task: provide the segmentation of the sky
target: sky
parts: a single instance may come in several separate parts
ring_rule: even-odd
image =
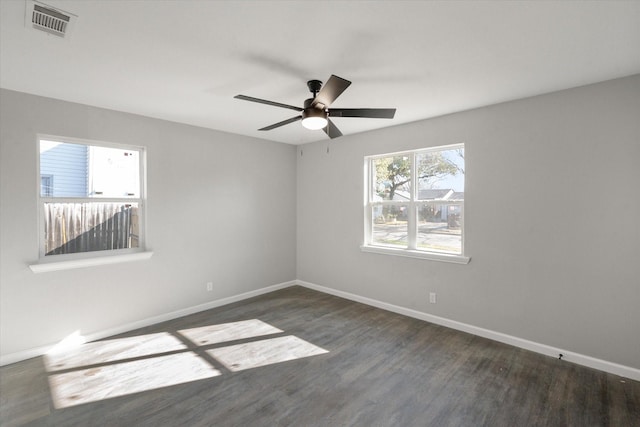
[[[464,192],[464,184],[465,176],[463,173],[459,173],[456,175],[450,175],[440,180],[431,188],[452,189],[457,192]],[[465,170],[464,159],[459,156],[457,150],[448,150],[442,152],[444,157],[452,162],[462,169]]]

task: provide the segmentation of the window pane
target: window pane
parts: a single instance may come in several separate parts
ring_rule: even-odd
[[[44,203],[45,255],[51,255],[131,248],[137,248],[139,244],[139,227],[138,204],[88,202],[90,203]]]
[[[96,197],[140,197],[139,182],[139,152],[130,150],[105,147],[91,146],[89,152],[89,170],[90,180],[89,195]]]
[[[464,148],[454,149],[421,153],[417,155],[418,191],[417,200],[464,200]]]
[[[40,145],[40,171],[41,179],[47,177],[48,188],[42,181],[41,197],[85,197],[140,198],[140,173],[139,168],[140,154],[137,150],[132,150],[41,140]]]
[[[386,200],[406,201],[410,200],[411,190],[411,163],[410,156],[395,156],[373,159],[372,166],[374,177],[374,185],[371,196],[373,201]]]
[[[417,249],[422,250],[454,254],[462,254],[461,206],[450,204],[429,204],[418,207],[418,226]]]
[[[46,197],[87,197],[88,161],[88,146],[80,144],[70,144],[44,140],[40,142],[40,172],[41,180],[46,177],[46,182],[41,182],[41,196]],[[51,185],[46,186],[47,182]]]
[[[372,237],[372,244],[378,244],[396,246],[406,248],[408,244],[407,212],[407,206],[394,205],[390,206],[377,205],[372,207],[373,228]]]

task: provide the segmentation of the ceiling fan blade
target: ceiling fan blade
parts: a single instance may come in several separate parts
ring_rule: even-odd
[[[302,119],[302,116],[297,116],[271,125],[257,130],[261,131],[266,131],[271,130]]]
[[[328,136],[332,139],[339,137],[343,135],[341,132],[335,125],[332,121],[328,119],[328,123],[326,127],[323,129]]]
[[[327,107],[339,97],[349,86],[351,82],[334,75],[331,75],[328,81],[324,84],[312,103],[314,107],[319,104],[321,104],[325,107]]]
[[[383,118],[390,119],[394,118],[395,113],[397,109],[388,109],[354,108],[340,108],[336,109],[328,109],[328,115],[332,117],[350,117],[373,118]]]
[[[264,104],[270,105],[283,108],[291,109],[297,111],[303,111],[303,108],[298,107],[290,105],[266,100],[248,96],[242,95],[237,95],[233,98],[237,99],[249,101]]]

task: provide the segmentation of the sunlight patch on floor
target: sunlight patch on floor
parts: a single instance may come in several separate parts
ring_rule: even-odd
[[[277,338],[268,339],[247,343],[229,346],[208,350],[207,353],[222,363],[225,367],[234,372],[302,358],[327,353],[328,351],[307,342],[294,336],[286,336]]]
[[[204,360],[192,352],[188,352],[116,364],[52,375],[49,378],[54,405],[58,408],[62,408],[164,387],[214,377],[222,374]]]
[[[328,351],[292,335],[264,339],[265,335],[279,334],[283,331],[257,319],[185,329],[175,332],[165,332],[94,342],[80,345],[59,347],[57,351],[45,355],[44,362],[49,374],[49,382],[54,406],[58,409],[151,390],[214,377],[230,372],[234,372],[327,353]],[[216,347],[214,345],[239,340],[250,340],[242,343]]]
[[[133,358],[163,353],[173,351],[187,349],[186,345],[173,335],[165,332],[89,343],[77,347],[71,348],[63,352],[53,352],[44,356],[45,364],[49,372],[75,368]]]
[[[50,354],[64,353],[81,346],[86,343],[86,337],[82,336],[79,330],[77,330],[69,335],[63,339],[50,349],[47,353]]]
[[[256,337],[266,335],[274,334],[283,332],[283,331],[257,319],[249,320],[194,328],[177,331],[189,339],[197,346],[214,344],[236,340]]]

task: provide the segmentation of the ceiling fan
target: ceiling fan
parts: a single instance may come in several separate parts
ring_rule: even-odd
[[[330,119],[330,117],[380,118],[393,119],[396,109],[366,108],[328,108],[347,88],[351,82],[332,74],[326,84],[318,80],[311,80],[307,82],[308,89],[313,93],[313,97],[305,100],[303,108],[243,95],[237,95],[233,98],[299,111],[301,115],[258,129],[260,131],[267,131],[301,120],[304,127],[313,130],[323,129],[328,136],[333,139],[343,135]]]

